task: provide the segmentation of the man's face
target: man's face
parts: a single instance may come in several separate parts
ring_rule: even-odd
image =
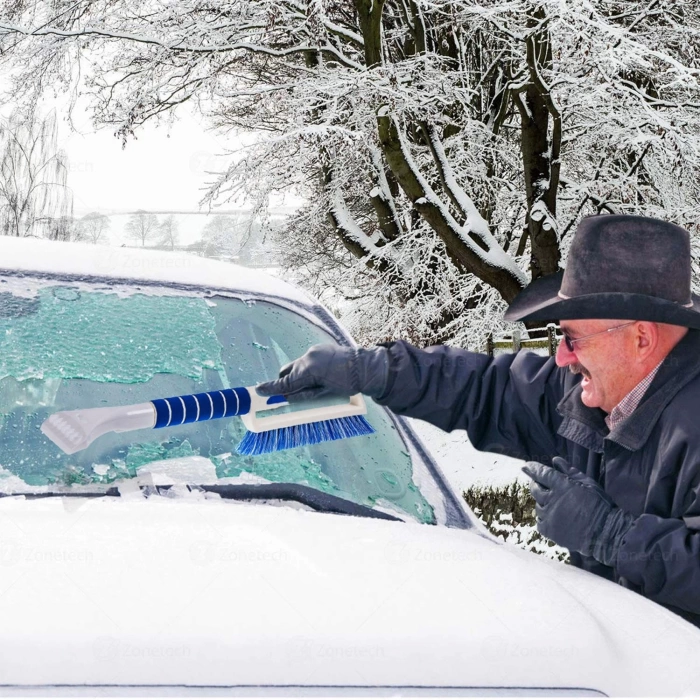
[[[593,337],[574,344],[574,352],[570,351],[563,340],[559,345],[556,355],[556,364],[561,367],[569,367],[570,371],[582,375],[582,402],[589,407],[599,407],[609,413],[630,390],[630,364],[634,357],[633,324],[625,328]],[[577,320],[560,322],[561,329],[573,340],[625,324],[626,320]]]

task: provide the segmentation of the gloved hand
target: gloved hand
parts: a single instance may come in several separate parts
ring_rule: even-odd
[[[279,379],[257,385],[256,390],[261,396],[284,395],[291,401],[301,401],[329,396],[348,396],[361,393],[377,398],[384,393],[388,378],[389,359],[387,348],[379,346],[371,349],[353,348],[330,344],[314,345],[301,357],[282,367],[279,373]]]
[[[588,556],[592,556],[607,566],[615,566],[622,540],[634,521],[634,517],[617,507],[596,481],[571,466],[562,458],[554,457],[552,468],[536,462],[528,462],[522,469],[533,481],[531,491],[536,501],[537,525],[539,532],[559,545]]]

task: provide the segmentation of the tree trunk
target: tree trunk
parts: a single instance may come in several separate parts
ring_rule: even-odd
[[[556,207],[559,182],[559,161],[561,142],[561,118],[542,75],[544,70],[552,67],[552,53],[549,32],[545,22],[536,32],[535,28],[546,20],[544,8],[538,7],[529,17],[528,24],[534,31],[526,40],[527,66],[530,78],[528,84],[514,96],[521,118],[521,147],[527,206],[527,227],[531,250],[531,274],[533,279],[556,272],[559,266],[560,251],[556,225]],[[550,125],[552,130],[551,140],[549,135]]]

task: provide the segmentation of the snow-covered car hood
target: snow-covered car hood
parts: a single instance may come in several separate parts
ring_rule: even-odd
[[[492,541],[470,531],[319,513],[271,504],[232,503],[214,499],[143,497],[139,493],[121,498],[1,498],[0,585],[0,685],[110,684],[216,686],[268,685],[588,688],[615,695],[690,695],[700,693],[700,633],[675,615],[631,592],[593,576]]]

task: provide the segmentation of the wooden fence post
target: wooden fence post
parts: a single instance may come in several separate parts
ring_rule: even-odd
[[[514,329],[512,336],[512,344],[513,352],[516,353],[521,349],[521,334],[519,329]]]
[[[493,333],[489,333],[487,337],[486,350],[488,356],[493,358],[494,354],[494,348]]]
[[[555,355],[557,351],[556,325],[550,322],[547,326],[548,345],[549,355],[551,357]]]

